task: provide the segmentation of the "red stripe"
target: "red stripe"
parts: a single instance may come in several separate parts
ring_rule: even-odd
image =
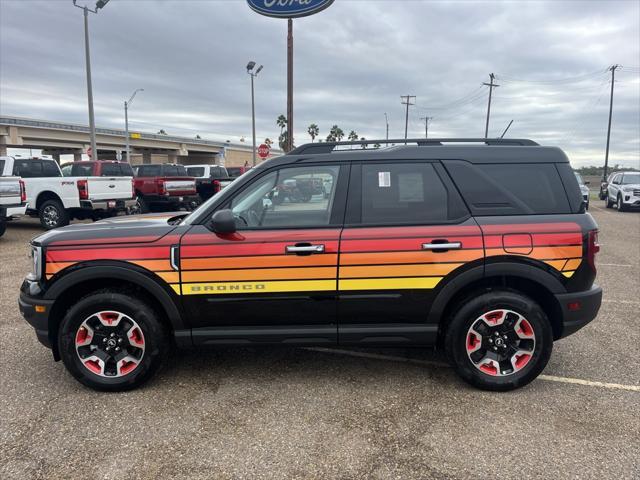
[[[582,244],[582,237],[581,233],[552,233],[548,234],[532,234],[533,246],[537,247],[553,245],[578,245]],[[485,238],[485,244],[486,248],[499,248],[503,247],[503,235],[487,235]],[[520,243],[517,237],[521,237],[521,235],[516,235],[507,237],[509,247],[524,246],[530,246],[529,242],[522,236]]]
[[[169,258],[169,246],[164,246],[144,247],[121,248],[87,249],[51,250],[47,250],[47,262],[54,262],[77,261],[88,260],[133,260],[163,258]]]
[[[425,236],[426,237],[441,238],[456,235],[479,235],[481,230],[476,226],[456,226],[452,227],[446,226],[437,226],[421,227],[383,227],[361,228],[351,228],[343,230],[342,239],[369,239],[386,238],[419,237]]]
[[[181,248],[181,258],[236,256],[240,256],[279,255],[283,255],[287,245],[294,245],[296,242],[282,242],[280,243],[250,244],[234,244],[232,243],[224,245],[186,245]],[[325,241],[320,244],[325,245],[325,253],[337,253],[338,249],[338,240]]]
[[[443,237],[428,237],[405,239],[395,239],[359,240],[343,240],[341,243],[341,252],[346,253],[362,252],[381,251],[399,251],[403,250],[412,251],[422,251],[422,243],[431,243],[432,240],[444,238]],[[446,239],[451,242],[461,242],[462,248],[466,249],[479,248],[483,248],[482,237],[458,237],[446,236]]]
[[[486,235],[493,234],[526,233],[542,233],[573,232],[581,232],[581,227],[576,223],[560,222],[558,223],[523,224],[495,225],[481,225],[482,230]]]
[[[58,241],[54,241],[49,244],[49,248],[54,247],[87,245],[92,246],[98,244],[125,244],[144,243],[167,244],[177,243],[179,235],[168,235],[159,239],[158,240],[159,235],[150,235],[148,236],[112,237],[114,238],[104,237],[98,237],[83,239],[73,239]]]
[[[340,233],[340,229],[307,229],[305,230],[246,231],[239,231],[231,235],[220,235],[210,232],[189,234],[184,237],[183,245],[199,245],[226,244],[232,241],[239,242],[265,242],[292,241],[293,243],[301,241],[312,242],[316,239],[329,239],[338,240]]]

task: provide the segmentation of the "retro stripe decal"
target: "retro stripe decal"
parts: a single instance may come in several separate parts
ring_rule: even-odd
[[[270,293],[335,291],[336,287],[336,279],[329,280],[306,280],[284,281],[242,282],[191,283],[182,283],[182,295],[207,294],[207,295],[226,294]]]

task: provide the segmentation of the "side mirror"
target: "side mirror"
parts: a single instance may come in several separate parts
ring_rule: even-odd
[[[237,231],[235,220],[233,213],[230,209],[217,210],[212,216],[210,223],[212,229],[215,233],[222,234],[231,234]]]

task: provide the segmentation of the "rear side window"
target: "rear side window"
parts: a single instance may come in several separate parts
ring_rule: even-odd
[[[60,177],[61,175],[58,164],[54,161],[43,161],[43,176],[46,177]]]
[[[198,177],[202,177],[204,176],[205,168],[203,167],[190,167],[186,169],[189,176]]]
[[[572,213],[563,184],[555,164],[534,164],[520,163],[498,164],[478,164],[474,165],[464,161],[449,161],[444,164],[474,215],[511,215]],[[577,187],[577,182],[573,176],[573,184]]]
[[[376,163],[362,165],[361,220],[362,224],[445,223],[459,216],[460,209],[451,209],[450,194],[431,163]]]

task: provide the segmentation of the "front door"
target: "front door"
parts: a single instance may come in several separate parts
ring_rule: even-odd
[[[195,226],[182,238],[180,250],[181,285],[182,298],[192,324],[194,343],[278,343],[299,344],[336,343],[336,289],[339,239],[344,215],[345,194],[337,194],[340,185],[346,181],[345,170],[349,167],[333,164],[285,167],[269,170],[246,186],[222,207],[231,209],[236,219],[237,233],[226,235],[215,234],[205,225]]]
[[[471,264],[483,262],[483,245],[480,229],[469,216],[465,206],[439,162],[366,162],[352,167],[346,218],[340,245],[339,276],[339,343],[344,344],[383,344],[392,345],[410,343],[430,344],[436,339],[438,326],[427,324],[427,316],[438,288],[457,270]]]

